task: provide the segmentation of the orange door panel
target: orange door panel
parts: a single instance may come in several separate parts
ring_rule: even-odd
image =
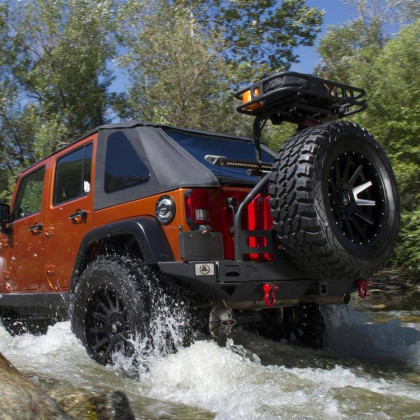
[[[36,290],[40,285],[43,274],[45,253],[45,241],[43,233],[45,226],[45,208],[46,204],[43,198],[48,188],[47,183],[48,178],[45,164],[31,172],[22,176],[13,208],[13,221],[11,225],[10,246],[3,248],[4,255],[7,263],[6,273],[3,273],[6,289],[11,292],[16,292],[28,290]]]
[[[51,187],[49,197],[49,206],[46,223],[46,257],[44,285],[51,289],[64,291],[69,288],[72,273],[79,247],[86,233],[93,228],[93,177],[94,172],[93,163],[96,149],[94,141],[98,135],[94,135],[79,143],[74,147],[54,156],[52,160],[53,171]]]
[[[42,227],[44,220],[44,216],[39,213],[14,222],[12,226],[13,231],[12,236],[12,247],[8,249],[14,255],[9,259],[10,271],[9,279],[6,282],[7,287],[10,292],[15,292],[23,290],[34,290],[38,288],[41,282],[44,267],[45,247],[44,238],[42,232]]]

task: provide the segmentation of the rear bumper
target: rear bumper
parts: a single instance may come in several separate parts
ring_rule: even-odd
[[[342,300],[344,295],[354,290],[354,279],[334,279],[324,280],[312,277],[290,262],[279,262],[269,263],[246,261],[221,260],[217,261],[169,262],[158,263],[162,272],[176,279],[185,287],[203,296],[235,302],[260,302],[263,298],[262,284],[269,282],[280,287],[276,293],[278,306],[303,302],[335,303]]]

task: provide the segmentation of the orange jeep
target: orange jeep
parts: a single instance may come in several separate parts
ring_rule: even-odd
[[[213,336],[227,336],[235,324],[249,323],[278,337],[295,337],[308,344],[321,346],[323,325],[319,304],[348,303],[351,292],[358,289],[362,297],[366,294],[368,277],[387,263],[394,248],[399,225],[396,183],[388,159],[378,144],[368,132],[355,124],[335,120],[366,108],[361,89],[296,73],[283,73],[266,77],[237,95],[243,102],[238,111],[255,116],[254,139],[250,139],[146,123],[134,122],[101,126],[21,173],[10,205],[0,205],[0,310],[7,328],[16,327],[16,322],[38,323],[47,318],[65,316],[70,305],[73,330],[86,347],[89,354],[100,363],[111,363],[117,351],[127,351],[131,340],[148,334],[149,310],[154,288],[175,284],[189,296],[199,296],[203,314],[207,308],[208,325]],[[268,119],[277,124],[287,120],[298,124],[297,133],[287,140],[277,155],[260,143],[261,130]]]

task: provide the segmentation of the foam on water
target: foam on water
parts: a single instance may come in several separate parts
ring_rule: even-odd
[[[262,365],[255,356],[251,359],[242,355],[237,351],[232,351],[232,341],[224,349],[213,342],[202,341],[182,350],[177,354],[155,361],[150,372],[141,385],[142,391],[153,397],[177,401],[206,408],[217,413],[219,418],[324,418],[328,417],[347,418],[346,412],[342,410],[343,400],[361,392],[392,401],[404,401],[411,411],[420,404],[420,390],[399,380],[392,382],[370,376],[364,372],[337,366],[328,370],[320,368],[286,368],[280,364],[266,366]],[[366,410],[359,406],[360,411]]]
[[[224,346],[210,340],[198,341],[186,348],[179,348],[177,353],[162,356],[157,353],[149,356],[149,371],[142,371],[140,379],[135,380],[118,374],[111,368],[100,366],[88,358],[80,342],[71,334],[69,322],[59,323],[49,329],[45,336],[25,335],[13,338],[0,326],[0,351],[24,372],[38,373],[49,378],[72,383],[75,387],[102,388],[117,388],[126,391],[134,405],[145,396],[166,402],[159,406],[159,412],[166,418],[165,404],[180,403],[214,412],[219,419],[285,418],[365,418],[369,416],[378,419],[419,417],[420,413],[420,340],[419,325],[409,328],[394,320],[383,324],[374,323],[363,314],[341,307],[332,307],[326,312],[327,336],[327,351],[315,351],[299,348],[283,343],[275,343],[248,333],[228,340]],[[378,359],[391,374],[383,375],[380,368],[372,368],[371,359]],[[192,407],[189,415],[183,414],[181,418],[196,418]]]

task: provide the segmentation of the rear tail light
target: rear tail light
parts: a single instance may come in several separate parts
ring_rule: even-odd
[[[268,231],[273,228],[273,219],[271,213],[271,208],[269,202],[270,196],[263,196],[259,194],[248,206],[248,226],[250,231],[255,230],[261,230]],[[266,238],[255,236],[249,236],[249,247],[262,247],[266,246]],[[252,261],[273,261],[273,254],[269,253],[258,254],[258,253],[249,254]]]
[[[185,208],[186,216],[188,224],[202,224],[210,222],[210,199],[208,191],[199,189],[196,189],[185,192]]]

